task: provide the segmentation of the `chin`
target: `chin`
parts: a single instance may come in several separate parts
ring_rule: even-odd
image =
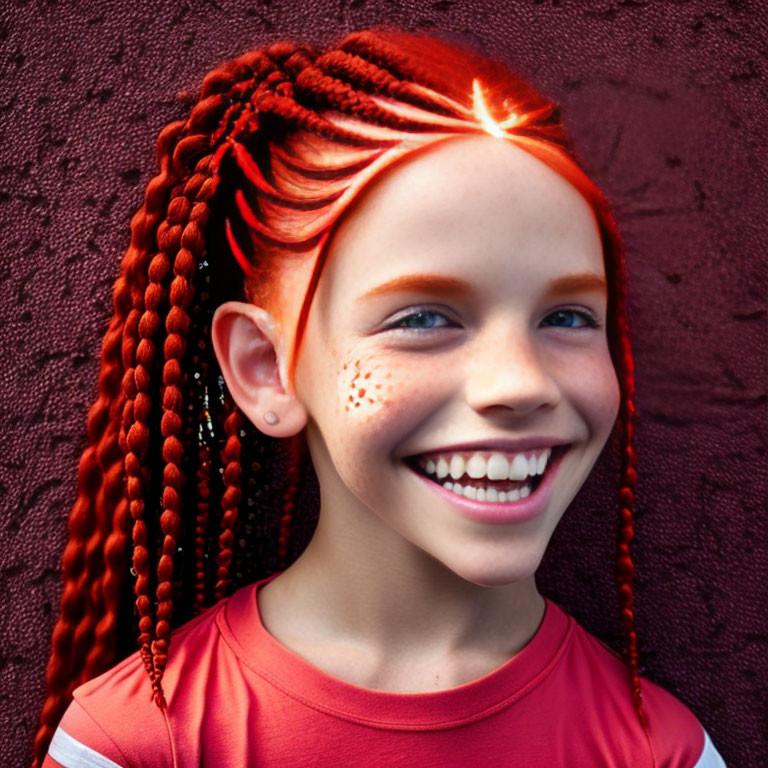
[[[504,556],[498,553],[495,557],[479,557],[476,562],[448,562],[441,560],[442,564],[464,580],[478,586],[489,587],[503,587],[531,579],[534,575],[540,563],[544,553],[537,550],[523,553],[508,553]]]

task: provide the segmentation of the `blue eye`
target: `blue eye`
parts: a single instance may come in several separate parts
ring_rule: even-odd
[[[544,324],[552,327],[569,328],[581,328],[586,327],[595,328],[599,326],[597,319],[590,313],[585,311],[567,309],[563,309],[553,312],[545,318]],[[549,323],[545,322],[553,317],[556,322]],[[575,324],[574,319],[577,321]]]
[[[420,332],[429,331],[439,328],[456,327],[454,323],[444,314],[431,309],[419,309],[400,315],[382,330],[399,330]],[[585,310],[561,309],[549,314],[541,324],[547,327],[574,329],[579,328],[595,328],[600,327],[600,323],[592,313]]]
[[[447,327],[449,322],[445,315],[435,311],[423,309],[403,315],[385,328],[385,330],[396,329],[417,330],[430,330],[440,327]],[[438,321],[441,317],[446,322],[440,323]]]

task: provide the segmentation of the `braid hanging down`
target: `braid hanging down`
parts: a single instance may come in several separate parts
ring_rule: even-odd
[[[209,341],[212,312],[223,299],[240,298],[264,306],[293,336],[286,376],[291,384],[312,298],[324,265],[325,247],[340,216],[370,180],[405,154],[458,135],[485,132],[517,143],[570,181],[592,205],[602,234],[609,287],[609,341],[623,396],[617,425],[622,445],[617,581],[635,709],[644,725],[632,588],[633,501],[637,478],[634,442],[634,368],[628,328],[623,246],[606,198],[585,174],[561,122],[558,104],[542,96],[507,67],[451,42],[386,27],[350,34],[326,53],[285,41],[243,55],[208,73],[189,118],[166,125],[156,141],[159,172],[148,184],[142,206],[131,221],[131,240],[113,290],[114,313],[103,341],[96,399],[87,418],[87,446],[80,461],[77,498],[69,518],[69,538],[62,560],[64,587],[46,678],[48,692],[34,746],[35,766],[40,765],[74,688],[102,672],[131,650],[124,640],[134,614],[138,621],[138,647],[158,707],[166,708],[162,684],[173,628],[248,582],[285,568],[301,548],[295,537],[298,492],[311,478],[303,434],[283,443],[263,435],[241,414],[225,387]],[[317,512],[301,510],[305,525]],[[282,478],[273,488],[268,477]]]

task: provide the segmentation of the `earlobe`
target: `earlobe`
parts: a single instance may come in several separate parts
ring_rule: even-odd
[[[301,431],[307,423],[307,412],[295,393],[287,389],[282,372],[282,353],[275,324],[267,311],[249,303],[232,301],[219,306],[214,314],[211,331],[215,353],[228,388],[238,406],[260,431],[274,437],[289,437]]]

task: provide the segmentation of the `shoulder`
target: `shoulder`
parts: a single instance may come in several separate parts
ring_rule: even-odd
[[[660,768],[724,768],[725,765],[699,720],[690,709],[671,693],[652,681],[642,676],[641,683],[643,703],[648,719],[646,737],[656,765]],[[619,713],[622,720],[633,726],[638,723],[629,692],[629,670],[619,654],[574,621],[573,652],[577,663],[583,667],[583,674],[588,681],[596,708],[603,710],[609,707],[613,713]]]
[[[648,729],[650,741],[659,766],[692,766],[692,768],[725,768],[725,764],[699,720],[688,707],[668,691],[652,681],[642,677],[641,681],[644,705],[648,716]]]
[[[75,689],[72,703],[65,713],[52,742],[49,754],[56,761],[50,765],[75,766],[159,766],[172,764],[170,725],[165,715],[152,701],[150,680],[139,653],[135,652],[106,672]],[[170,710],[174,701],[185,696],[200,678],[205,678],[220,643],[216,617],[226,601],[223,601],[173,632],[163,684]]]

